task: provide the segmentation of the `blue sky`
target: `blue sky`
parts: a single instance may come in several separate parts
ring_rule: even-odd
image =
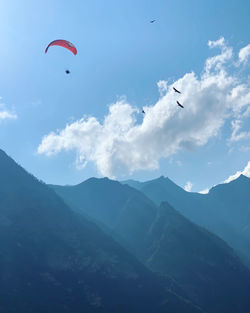
[[[0,97],[0,142],[3,149],[31,173],[48,183],[74,184],[93,176],[108,176],[123,179],[131,178],[141,180],[151,179],[161,175],[167,176],[183,187],[190,181],[195,192],[223,181],[235,173],[244,169],[250,160],[249,117],[245,112],[248,108],[249,70],[247,54],[239,66],[238,52],[250,43],[249,34],[250,22],[248,13],[250,9],[249,1],[208,1],[106,1],[18,1],[13,0],[0,4],[0,34],[1,38],[0,61]],[[222,64],[228,79],[235,78],[233,83],[223,87],[210,98],[206,93],[207,89],[199,85],[193,102],[194,96],[188,87],[191,77],[185,75],[194,71],[197,78],[193,83],[201,83],[207,59],[221,54],[232,49],[232,57]],[[195,111],[199,104],[204,107],[204,114],[199,110],[193,116],[195,125],[207,121],[207,127],[214,127],[211,134],[201,138],[193,135],[203,126],[193,129],[188,115],[179,116],[189,110]],[[59,38],[70,40],[78,47],[78,55],[74,56],[63,48],[53,46],[45,56],[44,49],[49,42]],[[170,88],[173,83],[182,87],[185,93],[180,100],[185,101],[185,108],[181,113],[170,107],[175,100]],[[63,133],[67,124],[72,127],[94,127],[93,132],[75,137],[70,132],[66,145],[58,147],[60,141],[65,140]],[[227,110],[222,109],[223,101],[221,94],[225,91],[225,99],[236,86],[244,86],[241,96],[243,100],[235,99],[235,104],[225,100]],[[120,121],[127,121],[125,133],[120,133],[118,138],[114,138],[114,128],[104,127],[105,117],[110,120],[115,119],[119,124],[111,127],[121,127]],[[157,85],[158,81],[168,81],[168,89],[162,89],[162,101]],[[213,48],[208,46],[208,41],[215,41],[223,37],[225,41]],[[148,114],[147,121],[134,109],[147,108]],[[158,129],[160,114],[170,114],[162,123],[162,128]],[[217,123],[215,127],[209,119],[209,107]],[[118,116],[109,112],[111,105],[120,112]],[[180,143],[171,132],[175,130],[177,135],[184,138]],[[70,76],[63,73],[68,67],[71,71]],[[90,125],[91,118],[96,120],[96,126]],[[178,132],[186,124],[186,133]],[[148,22],[155,17],[157,22],[152,24]],[[187,142],[187,133],[193,142]],[[101,143],[95,148],[94,140]],[[208,75],[215,76],[215,69]],[[42,138],[49,138],[46,144]]]

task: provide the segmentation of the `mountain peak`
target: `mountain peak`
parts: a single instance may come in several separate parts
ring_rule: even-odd
[[[249,180],[249,177],[246,176],[242,174],[238,177],[238,180],[242,180],[245,181]]]
[[[228,190],[232,188],[241,188],[239,187],[247,188],[250,183],[250,178],[242,174],[239,177],[227,183],[222,183],[215,186],[210,189],[209,193],[212,193],[223,190]]]
[[[187,308],[183,311],[195,313],[200,311],[168,292],[163,292],[161,280],[147,269],[135,258],[94,224],[71,210],[59,196],[45,184],[41,184],[35,177],[29,174],[4,152],[0,149],[0,236],[1,256],[0,260],[1,270],[0,288],[1,292],[1,312],[59,312],[63,313],[72,312],[78,313],[85,311],[90,313],[103,312],[129,312],[133,313],[144,312],[180,312],[183,305]],[[172,302],[173,311],[164,305],[167,300]]]
[[[111,183],[119,183],[116,181],[112,180],[107,177],[98,178],[96,177],[91,177],[87,179],[80,183],[74,186],[80,186],[84,184],[84,185],[87,184],[94,184]]]

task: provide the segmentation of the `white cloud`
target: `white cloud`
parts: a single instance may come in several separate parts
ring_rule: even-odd
[[[232,128],[232,134],[230,140],[235,142],[238,141],[250,138],[250,131],[240,131],[242,125],[242,121],[240,120],[234,120],[231,122]]]
[[[0,103],[0,121],[8,119],[17,119],[17,115],[15,113],[11,112],[10,111],[6,109],[6,105],[4,103]],[[0,99],[1,101],[1,97]]]
[[[9,119],[16,119],[17,117],[17,115],[9,112],[7,111],[0,111],[0,120]]]
[[[248,44],[248,45],[242,48],[239,52],[239,63],[245,63],[247,62],[250,55],[250,44]]]
[[[236,179],[241,175],[243,175],[249,177],[250,177],[250,161],[249,161],[245,168],[241,171],[238,171],[234,174],[230,176],[229,177],[229,178],[224,181],[224,183],[228,183]]]
[[[74,122],[68,123],[62,131],[52,132],[44,137],[38,148],[38,153],[47,155],[56,154],[64,150],[76,150],[78,164],[83,166],[90,162],[94,162],[101,175],[115,177],[141,170],[150,170],[157,169],[159,160],[170,156],[184,149],[192,149],[206,144],[210,138],[217,136],[225,122],[233,117],[241,120],[242,114],[246,111],[246,107],[250,102],[250,86],[240,81],[239,77],[229,74],[227,70],[227,63],[230,67],[233,63],[233,53],[232,48],[226,45],[224,38],[214,41],[208,41],[209,48],[217,48],[221,50],[218,55],[208,58],[205,63],[203,72],[199,76],[192,72],[186,74],[168,87],[166,81],[159,81],[158,86],[161,95],[158,101],[152,106],[145,107],[145,114],[141,123],[136,120],[139,110],[131,106],[125,98],[124,98],[109,106],[109,111],[102,122],[94,117],[84,117]],[[176,105],[176,95],[172,88],[175,84],[182,93],[177,99],[185,106],[183,110]]]
[[[250,107],[249,105],[243,113],[241,117],[243,118],[247,118],[250,117]]]
[[[202,194],[208,194],[209,192],[209,188],[207,188],[205,189],[200,191],[199,193]]]
[[[221,71],[222,69],[223,71],[223,65],[232,58],[233,53],[232,48],[227,46],[224,38],[222,36],[219,40],[215,41],[210,41],[208,42],[208,46],[211,48],[215,48],[217,47],[221,49],[221,53],[213,57],[207,59],[206,62],[205,67],[205,71],[209,76],[211,73],[211,71],[212,69]]]
[[[193,184],[189,181],[188,181],[185,186],[184,189],[185,191],[190,192],[193,186]]]
[[[250,178],[250,160],[243,170],[239,171],[238,171],[234,174],[230,176],[225,180],[221,183],[223,184],[224,183],[228,183],[236,179],[241,175],[243,175]],[[204,189],[198,193],[205,194],[209,193],[210,188],[206,188],[208,189]],[[214,184],[213,188],[215,186]]]
[[[218,40],[214,41],[209,40],[208,42],[208,46],[211,48],[220,47],[224,48],[225,46],[225,41],[224,37],[219,38]]]
[[[163,80],[161,80],[157,82],[158,89],[161,97],[162,96],[166,93],[166,92],[168,88],[167,85],[167,81]]]

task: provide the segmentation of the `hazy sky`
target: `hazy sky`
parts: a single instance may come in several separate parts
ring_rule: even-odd
[[[0,58],[0,147],[31,173],[48,183],[69,184],[79,183],[91,176],[106,176],[122,180],[131,178],[145,181],[161,175],[167,176],[181,186],[193,191],[199,191],[224,181],[240,170],[250,177],[250,84],[249,75],[250,53],[249,20],[250,2],[225,0],[217,1],[182,0],[168,1],[115,0],[29,1],[10,0],[0,3],[0,35],[1,39]],[[78,50],[77,57],[61,47],[52,47],[45,56],[44,50],[49,42],[55,39],[66,39],[75,44]],[[172,90],[173,85],[182,91],[181,95],[175,94]],[[177,99],[184,105],[184,109],[179,108],[176,104]],[[72,70],[70,75],[65,74],[66,69]],[[148,23],[152,19],[156,19],[155,24]],[[140,114],[143,107],[146,115]]]

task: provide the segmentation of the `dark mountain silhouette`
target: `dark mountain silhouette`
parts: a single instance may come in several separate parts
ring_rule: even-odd
[[[219,236],[235,249],[239,255],[246,263],[250,265],[250,179],[242,175],[231,183],[217,185],[211,189],[209,193],[204,195],[197,193],[187,192],[175,184],[168,178],[161,177],[157,179],[143,183],[132,181],[125,182],[141,191],[158,205],[163,201],[167,201],[176,209],[189,219],[197,224],[206,228]]]
[[[167,288],[163,288],[162,280],[147,269],[95,225],[73,211],[48,187],[29,174],[4,153],[0,149],[0,312],[7,313],[78,313],[82,312],[93,313],[168,312],[191,312],[201,312],[198,308],[192,305],[181,297],[169,292],[169,280],[164,280],[164,284],[168,284]]]
[[[159,208],[150,201],[146,196],[130,187],[107,179],[96,179],[92,178],[76,186],[50,186],[68,203],[74,206],[75,210],[94,218],[97,223],[102,223],[112,231],[108,231],[123,245],[122,237],[126,242],[125,246],[150,268],[154,271],[175,279],[186,295],[194,302],[209,312],[220,313],[248,312],[250,307],[247,293],[250,287],[250,278],[248,270],[243,266],[234,252],[224,241],[188,220],[166,203]],[[169,195],[174,196],[175,189],[185,192],[179,187],[171,184],[172,189],[168,189]]]

